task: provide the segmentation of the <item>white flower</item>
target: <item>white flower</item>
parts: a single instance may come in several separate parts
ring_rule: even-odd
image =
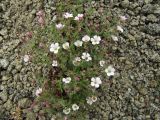
[[[81,14],[76,15],[80,18],[81,18],[85,15]]]
[[[83,14],[78,14],[74,19],[74,20],[78,21],[82,19],[83,18]]]
[[[80,18],[76,16],[74,19],[74,20],[78,21],[79,19]]]
[[[74,66],[75,65],[78,65],[81,60],[81,58],[80,57],[76,57],[73,61]]]
[[[35,93],[36,96],[39,96],[42,92],[42,88],[38,88]]]
[[[57,67],[58,66],[58,62],[55,60],[53,60],[52,65],[53,67]]]
[[[93,45],[99,44],[101,40],[101,37],[96,35],[95,36],[94,35],[92,39],[91,37],[91,41]]]
[[[63,16],[66,18],[70,18],[73,17],[73,14],[66,12]]]
[[[65,25],[64,25],[60,23],[58,24],[56,24],[56,28],[58,29],[62,29]]]
[[[57,54],[59,49],[60,49],[59,43],[52,43],[50,47],[50,52],[55,52],[53,53]]]
[[[121,26],[117,26],[117,30],[121,32],[123,32],[124,31]]]
[[[91,97],[87,97],[89,98],[86,98],[88,104],[91,105],[92,105],[93,102]]]
[[[87,35],[85,35],[82,39],[82,41],[86,42],[90,41],[90,37]]]
[[[30,56],[28,55],[24,55],[23,59],[25,63],[26,62],[29,62],[30,58]]]
[[[115,73],[115,69],[111,66],[107,66],[109,67],[105,69],[105,73],[106,72],[108,76],[113,76]]]
[[[78,39],[75,43],[74,41],[74,45],[78,47],[82,46],[83,42],[79,40]]]
[[[79,106],[77,104],[73,104],[72,107],[73,111],[75,111],[79,109]]]
[[[67,42],[62,45],[64,49],[69,49],[69,42]]]
[[[100,78],[98,77],[92,77],[91,80],[91,86],[95,86],[93,87],[97,88],[101,85],[99,84],[102,84],[102,82]]]
[[[85,52],[83,53],[82,54],[82,59],[86,60],[87,61],[93,60],[92,59],[89,53]]]
[[[126,16],[120,16],[120,18],[123,22],[124,21],[128,19]]]
[[[101,67],[102,66],[103,67],[105,63],[104,59],[103,61],[102,59],[99,63]]]
[[[114,40],[112,41],[118,41],[118,37],[117,37],[113,35],[110,37]]]
[[[71,81],[71,78],[69,77],[65,77],[67,78],[63,78],[62,81],[67,84],[68,83],[72,82]]]
[[[95,102],[97,101],[97,97],[96,96],[92,96],[92,101]]]
[[[65,108],[64,110],[63,108],[63,113],[67,115],[68,114],[70,113],[71,109],[69,108]]]
[[[76,57],[75,60],[76,61],[80,62],[81,60],[81,58],[80,57]]]
[[[92,103],[97,101],[97,97],[95,96],[90,97],[86,98],[88,104],[90,105],[94,104]]]

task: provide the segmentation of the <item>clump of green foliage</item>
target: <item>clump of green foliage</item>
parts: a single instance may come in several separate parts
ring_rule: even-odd
[[[106,73],[104,72],[104,68],[107,65],[100,65],[100,61],[105,61],[107,49],[106,45],[111,36],[112,32],[116,32],[117,18],[113,17],[109,9],[104,6],[103,7],[102,11],[98,12],[98,7],[90,5],[91,1],[77,0],[79,1],[72,0],[68,0],[65,2],[62,0],[57,0],[56,5],[56,20],[48,25],[38,28],[34,34],[32,39],[27,42],[24,47],[24,51],[32,57],[32,62],[40,66],[48,69],[48,73],[44,75],[38,72],[37,75],[37,79],[42,89],[42,93],[37,97],[37,101],[44,102],[46,103],[45,109],[52,113],[58,112],[62,112],[66,113],[65,109],[72,108],[73,103],[79,106],[79,111],[84,111],[87,101],[86,99],[89,97],[93,97],[97,98],[97,89],[101,89],[101,82],[98,87],[94,87],[94,85],[91,85],[91,79],[96,77],[101,79],[102,84],[107,77]],[[51,46],[56,43],[58,43],[59,48],[57,52],[51,50]],[[63,15],[67,12],[72,13],[74,16],[66,19]],[[88,43],[82,40],[85,35],[90,37]],[[90,57],[83,60],[83,53],[89,53]],[[75,43],[77,40],[81,41],[82,45],[76,47]],[[78,20],[74,20],[79,13],[84,15]],[[68,83],[63,81],[63,79],[69,77],[72,79]],[[63,25],[62,29],[55,26],[61,23]],[[69,44],[65,49],[63,44],[67,42]],[[76,57],[80,57],[80,61],[74,61]],[[69,115],[73,116],[76,112],[67,113]],[[52,65],[53,61],[57,61],[56,65]],[[100,41],[96,43],[93,43],[96,42],[97,38]],[[95,36],[99,37],[94,39]],[[86,60],[91,59],[92,60]]]

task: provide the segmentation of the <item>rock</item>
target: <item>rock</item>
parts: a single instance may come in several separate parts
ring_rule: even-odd
[[[0,41],[1,43],[3,39],[0,35]]]
[[[31,14],[35,15],[36,14],[36,10],[34,8],[31,12]]]
[[[154,10],[154,14],[160,15],[160,7],[158,7]]]
[[[8,110],[12,109],[13,105],[11,100],[8,100],[4,105],[4,107]]]
[[[10,79],[11,77],[6,75],[2,77],[2,81],[6,81]]]
[[[144,0],[145,4],[148,4],[152,2],[154,0]]]
[[[157,17],[153,14],[149,14],[147,17],[147,20],[153,22],[157,22],[158,21]]]
[[[0,105],[0,118],[5,118],[5,110],[4,106]]]
[[[135,19],[134,18],[130,24],[133,26],[137,26],[139,24],[139,20]]]
[[[139,90],[140,94],[145,95],[149,92],[148,91],[146,88],[142,88]]]
[[[149,23],[149,25],[145,25],[147,26],[143,28],[143,31],[146,31],[146,33],[153,35],[159,34],[160,32],[160,24],[155,23],[151,24],[153,23]]]
[[[127,0],[125,0],[121,2],[121,6],[124,8],[127,8],[129,5],[129,1]]]
[[[32,112],[28,112],[26,116],[26,120],[36,120],[36,114]]]
[[[141,24],[143,21],[143,24],[146,20],[147,19],[146,16],[142,16],[140,20]]]
[[[155,7],[150,4],[146,4],[148,5],[144,5],[142,8],[142,13],[146,13],[145,14],[149,13],[153,13],[154,8]]]
[[[158,42],[157,45],[158,46],[160,47],[160,42]]]
[[[0,31],[0,35],[4,36],[7,35],[7,29],[3,29]]]
[[[28,98],[24,98],[18,101],[18,106],[22,108],[26,108],[30,106],[31,104],[31,100],[28,99]]]
[[[14,77],[14,81],[16,81],[20,80],[20,74],[15,74]]]
[[[8,97],[8,95],[6,91],[2,92],[0,94],[0,104],[1,104],[7,101]]]
[[[150,87],[154,88],[157,87],[158,83],[156,80],[152,80],[148,83],[150,83]]]
[[[136,40],[135,37],[130,34],[128,34],[128,36],[129,40],[134,41]]]
[[[132,3],[134,4],[130,4],[129,8],[133,10],[140,5],[137,3]]]
[[[116,103],[115,99],[111,99],[110,104],[110,105],[113,109],[116,105]]]
[[[132,120],[133,117],[129,116],[127,116],[127,120]]]
[[[135,9],[135,13],[138,14],[141,12],[141,7],[138,7]]]
[[[5,69],[8,67],[9,63],[9,61],[5,59],[0,59],[0,67],[4,68]]]

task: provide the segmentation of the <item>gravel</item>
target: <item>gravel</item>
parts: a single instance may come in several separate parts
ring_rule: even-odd
[[[6,69],[7,68],[9,64],[8,60],[4,59],[0,59],[0,67],[3,67],[1,68]]]
[[[126,15],[128,19],[123,23],[124,32],[118,35],[118,41],[109,42],[108,51],[111,53],[111,57],[108,57],[108,63],[115,66],[117,74],[112,78],[108,80],[104,80],[105,87],[101,90],[99,90],[99,96],[98,101],[89,112],[90,113],[86,116],[86,120],[92,119],[93,120],[106,120],[110,119],[117,120],[142,120],[151,119],[156,120],[160,119],[160,81],[159,83],[160,75],[160,16],[160,2],[155,0],[138,0],[134,2],[130,0],[116,1],[105,0],[105,5],[111,5],[108,3],[112,2],[112,13],[117,16]],[[33,73],[37,67],[31,63],[25,65],[22,59],[23,57],[20,53],[19,45],[23,36],[29,31],[31,31],[37,26],[35,13],[43,8],[49,17],[46,21],[51,21],[54,17],[54,13],[55,9],[53,0],[42,0],[44,1],[36,0],[23,0],[19,1],[11,0],[2,0],[0,3],[0,44],[0,120],[6,120],[11,119],[12,115],[18,105],[22,109],[24,118],[28,120],[35,120],[38,113],[42,113],[44,112],[40,106],[34,105],[33,111],[27,110],[32,106],[35,97],[34,92],[36,88],[35,77]],[[42,115],[40,119],[49,119],[50,116]],[[103,6],[97,3],[97,7],[101,8]],[[98,16],[98,12],[96,12],[94,16]],[[92,3],[93,7],[97,1]]]

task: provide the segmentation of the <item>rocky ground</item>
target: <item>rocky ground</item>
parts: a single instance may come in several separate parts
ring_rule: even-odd
[[[114,64],[117,71],[116,75],[112,80],[108,80],[106,84],[107,88],[100,92],[99,102],[95,105],[95,109],[91,110],[89,116],[85,119],[104,120],[112,119],[117,120],[160,120],[160,0],[109,0],[111,1],[104,0],[103,4],[107,4],[112,3],[112,10],[115,15],[124,15],[128,18],[123,27],[125,32],[119,34],[119,41],[113,42],[113,46],[109,46],[112,53],[111,57],[108,58],[108,62]],[[27,31],[32,31],[37,24],[36,21],[36,11],[43,9],[49,16],[49,20],[51,20],[55,9],[53,0],[1,0],[0,5],[0,77],[0,120],[10,120],[17,112],[24,113],[21,117],[33,120],[35,120],[38,111],[43,112],[39,106],[35,106],[34,113],[28,110],[35,96],[34,92],[37,87],[34,82],[35,78],[33,72],[36,68],[31,63],[27,64],[23,62],[19,47],[21,40]],[[44,120],[50,118],[42,115],[39,119]]]

